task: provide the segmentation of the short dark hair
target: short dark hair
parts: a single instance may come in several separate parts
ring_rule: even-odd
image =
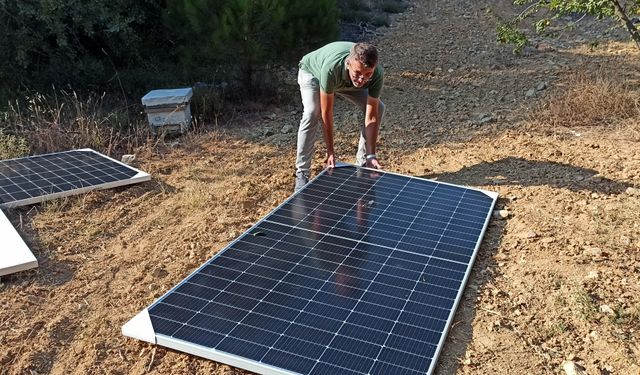
[[[375,46],[369,43],[364,42],[360,42],[353,45],[350,51],[349,59],[354,59],[361,63],[368,68],[376,66],[378,62],[378,52]]]

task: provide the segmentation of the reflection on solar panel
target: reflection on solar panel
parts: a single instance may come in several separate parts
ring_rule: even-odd
[[[90,149],[83,149],[0,161],[0,207],[13,207],[41,202],[47,200],[70,195],[83,193],[91,190],[109,188],[150,180],[150,175],[126,165]]]
[[[122,328],[125,335],[264,374],[423,374],[432,372],[498,194],[351,166],[326,171],[255,225],[148,308],[144,310]]]
[[[1,210],[0,212],[0,276],[9,274],[33,268],[38,267],[38,262],[27,246]]]

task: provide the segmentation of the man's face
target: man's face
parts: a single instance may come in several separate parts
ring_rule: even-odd
[[[372,76],[375,70],[375,66],[366,68],[360,61],[348,59],[347,62],[347,67],[351,81],[354,86],[355,87],[359,88],[364,86]]]

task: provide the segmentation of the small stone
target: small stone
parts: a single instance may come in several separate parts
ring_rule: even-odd
[[[586,369],[572,361],[564,361],[562,365],[563,370],[564,370],[567,375],[586,375]]]
[[[495,119],[491,114],[487,113],[480,115],[476,123],[481,125],[495,121]]]
[[[536,86],[536,90],[538,91],[542,91],[546,89],[547,88],[547,84],[546,82],[542,82],[540,83]]]
[[[539,235],[535,232],[533,231],[529,231],[520,234],[519,237],[525,239],[532,239],[537,237]]]
[[[465,354],[465,357],[462,362],[465,366],[470,366],[472,363],[471,356],[471,352],[467,351]]]
[[[628,237],[624,235],[623,234],[620,238],[620,243],[626,246],[632,245],[631,244],[631,239]]]
[[[631,187],[630,187],[626,189],[626,193],[629,195],[636,196],[640,196],[640,189]]]
[[[267,119],[274,120],[278,117],[277,116],[275,113],[271,113],[265,116]]]
[[[531,98],[535,96],[536,94],[536,90],[532,88],[533,89],[528,90],[525,94],[525,95],[527,98]]]
[[[492,214],[494,218],[503,219],[505,219],[509,217],[510,216],[510,212],[508,210],[504,209],[500,210],[494,210]]]
[[[274,135],[274,133],[271,129],[267,129],[263,132],[263,136],[265,137],[269,137],[273,135]]]
[[[589,339],[593,341],[594,341],[598,340],[600,336],[599,335],[597,331],[591,331],[588,335]]]
[[[607,315],[615,315],[615,313],[613,309],[609,306],[607,305],[601,305],[599,309],[601,310],[599,311]]]
[[[121,159],[122,163],[126,164],[130,164],[137,159],[135,154],[124,154]]]
[[[281,133],[285,134],[290,133],[293,131],[293,126],[290,124],[285,124],[281,130]]]
[[[168,272],[162,268],[157,268],[152,272],[152,276],[155,278],[163,278],[167,276],[168,274]]]
[[[599,274],[598,271],[593,270],[589,272],[585,279],[590,280],[595,280],[599,278]]]
[[[555,240],[555,238],[553,237],[546,237],[541,239],[541,242],[547,244],[553,243]]]
[[[591,257],[600,257],[603,255],[603,251],[600,248],[596,247],[588,247],[590,248],[586,248],[583,252],[584,255]]]

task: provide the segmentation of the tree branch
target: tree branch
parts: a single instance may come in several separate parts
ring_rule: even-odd
[[[640,33],[636,27],[633,23],[628,17],[624,8],[618,0],[609,0],[614,7],[616,14],[619,18],[624,24],[632,38],[636,44],[639,50],[640,48]]]

